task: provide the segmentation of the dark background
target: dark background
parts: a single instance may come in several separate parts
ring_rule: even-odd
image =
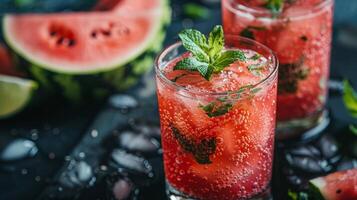
[[[143,78],[142,83],[126,93],[135,97],[138,101],[140,106],[125,114],[120,110],[113,109],[105,102],[79,108],[75,108],[65,104],[54,102],[28,110],[12,119],[0,121],[0,150],[16,138],[25,138],[35,142],[39,150],[37,154],[33,157],[13,162],[0,162],[0,200],[12,200],[47,199],[52,186],[57,186],[56,180],[59,174],[65,169],[67,156],[78,157],[78,152],[86,148],[84,144],[91,143],[88,136],[94,128],[100,133],[107,134],[119,125],[125,125],[128,119],[134,117],[149,118],[157,124],[158,118],[156,104],[156,99],[153,81],[153,72]],[[341,80],[346,77],[357,87],[357,1],[345,0],[336,0],[334,35],[332,56],[331,73],[332,78],[329,102],[329,107],[333,120],[327,132],[333,132],[334,137],[339,138],[346,131],[345,127],[349,123],[354,121],[344,108],[341,98]],[[220,17],[220,4],[204,3],[202,4],[211,10],[210,15],[208,19],[191,20],[182,14],[182,5],[190,1],[177,0],[172,2],[173,18],[172,24],[168,27],[166,45],[177,40],[177,33],[184,27],[195,27],[207,33],[215,24],[221,24]],[[148,193],[142,193],[140,199],[157,199],[163,197],[163,186],[161,183],[155,186],[159,188]],[[161,163],[153,160],[156,168],[161,169]],[[91,195],[91,198],[86,197],[86,199],[99,199]],[[280,184],[278,180],[275,186]],[[157,196],[152,195],[157,192]]]

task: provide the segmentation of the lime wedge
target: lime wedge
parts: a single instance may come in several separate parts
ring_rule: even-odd
[[[30,101],[32,97],[33,91],[38,88],[38,84],[35,81],[10,76],[0,75],[0,119],[8,117],[15,114],[25,108]]]

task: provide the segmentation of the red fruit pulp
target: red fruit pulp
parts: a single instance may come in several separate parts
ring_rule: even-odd
[[[168,83],[163,77],[157,76],[158,97],[164,159],[165,172],[168,183],[176,189],[191,197],[199,199],[219,199],[223,200],[240,199],[247,199],[267,189],[271,176],[275,123],[277,83],[276,75],[268,84],[258,85],[261,89],[254,94],[244,95],[232,102],[231,110],[222,115],[210,117],[202,107],[213,102],[223,104],[229,100],[222,101],[216,99],[230,96],[225,95],[218,97],[211,92],[229,92],[233,93],[246,85],[259,83],[273,71],[272,66],[268,66],[267,58],[263,57],[254,61],[250,59],[245,62],[237,62],[228,67],[222,72],[218,74],[214,74],[211,80],[207,81],[196,72],[191,72],[180,70],[172,71],[173,66],[183,57],[175,58],[164,67],[164,76],[170,80],[175,80],[175,86],[173,82]],[[253,64],[261,64],[263,69],[259,76],[252,73],[246,67]],[[213,151],[205,149],[198,145],[213,138],[215,142]],[[196,156],[203,157],[208,156],[206,162],[199,161]],[[252,55],[251,51],[245,51],[246,55]],[[189,148],[196,148],[195,152]]]
[[[253,1],[237,0],[222,0],[222,6],[224,30],[226,34],[240,35],[253,38],[257,41],[266,45],[274,51],[277,55],[280,63],[279,72],[279,81],[278,108],[277,117],[279,121],[285,121],[304,118],[314,114],[322,110],[326,101],[330,59],[330,47],[332,31],[333,5],[332,0],[297,0],[292,3],[285,3],[282,14],[277,18],[273,18],[265,7],[264,1],[258,0]],[[239,5],[244,5],[250,9],[236,9]]]
[[[344,171],[339,171],[328,175],[324,177],[321,177],[314,179],[311,181],[318,190],[325,199],[334,200],[356,200],[357,198],[357,169],[352,169]]]
[[[24,76],[23,74],[16,70],[14,63],[13,64],[12,59],[9,51],[4,45],[0,44],[0,74],[2,74],[12,76]]]

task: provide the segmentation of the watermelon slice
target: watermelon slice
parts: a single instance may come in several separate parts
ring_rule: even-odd
[[[316,178],[310,181],[310,188],[315,199],[320,200],[357,200],[357,168],[345,171],[336,172],[332,174],[322,177]]]
[[[112,90],[125,89],[134,84],[140,75],[153,66],[153,54],[160,49],[164,36],[163,29],[167,21],[168,8],[165,0],[121,0],[112,12],[101,12],[57,14],[8,15],[4,17],[3,28],[5,40],[15,53],[28,64],[26,70],[43,86],[53,91],[60,91],[66,98],[77,101],[88,94],[96,96],[106,94]]]

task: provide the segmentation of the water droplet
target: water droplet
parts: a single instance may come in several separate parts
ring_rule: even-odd
[[[40,182],[41,181],[41,177],[40,176],[36,176],[35,179],[36,182]]]
[[[3,161],[15,161],[26,158],[33,157],[37,154],[38,150],[36,144],[32,141],[24,139],[16,139],[11,141],[1,150],[0,151],[0,160]]]
[[[105,165],[101,165],[100,168],[100,170],[105,171],[109,170],[107,169],[109,168]]]
[[[94,139],[95,138],[97,137],[99,133],[98,130],[94,129],[91,131],[91,135]]]
[[[48,154],[49,159],[52,159],[50,160],[55,159],[56,156],[55,153],[51,152]]]
[[[39,136],[38,134],[38,130],[37,129],[33,129],[30,131],[31,137],[31,139],[35,141],[38,140]]]
[[[81,159],[85,158],[86,154],[83,152],[81,152],[78,154],[79,158],[83,158]]]
[[[28,172],[28,170],[24,168],[22,170],[21,168],[21,173],[22,175],[26,175]]]
[[[132,96],[119,94],[120,95],[115,95],[110,98],[109,101],[110,105],[114,107],[114,108],[121,109],[129,109],[134,108],[138,106],[138,104],[137,100],[133,97]]]
[[[70,161],[71,160],[71,156],[68,156],[68,155],[64,157],[65,162],[66,161]]]

